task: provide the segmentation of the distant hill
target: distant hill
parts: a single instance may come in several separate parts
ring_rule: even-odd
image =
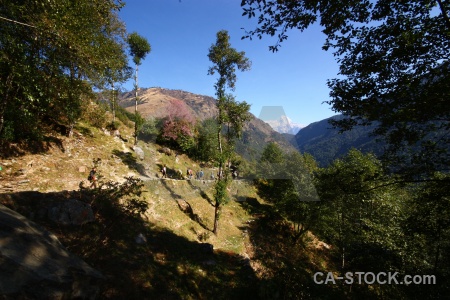
[[[383,151],[384,145],[382,142],[377,142],[377,138],[369,135],[373,130],[375,125],[369,126],[356,126],[353,130],[339,133],[339,129],[334,129],[328,121],[332,119],[343,119],[343,115],[337,115],[330,118],[313,123],[300,130],[295,137],[295,142],[297,143],[297,147],[302,153],[306,152],[314,156],[321,167],[329,165],[335,159],[341,157],[347,153],[351,148],[355,148],[363,152],[371,152],[379,156]]]
[[[172,90],[158,87],[156,88],[141,88],[138,94],[141,101],[138,105],[138,110],[144,118],[154,117],[155,118],[165,118],[168,114],[170,105],[174,101],[181,100],[184,104],[186,109],[190,111],[195,118],[199,120],[203,120],[217,116],[216,100],[213,97],[195,94],[186,91],[178,90]],[[276,141],[281,147],[287,151],[295,151],[291,138],[292,134],[288,138],[283,134],[279,133],[272,129],[270,125],[252,115],[252,120],[245,126],[242,138],[236,145],[238,153],[249,159],[254,158],[258,159],[267,142]],[[130,112],[134,112],[134,92],[126,92],[119,95],[119,104]]]

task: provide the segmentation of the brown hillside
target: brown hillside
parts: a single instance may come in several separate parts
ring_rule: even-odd
[[[198,119],[202,120],[216,116],[217,111],[214,98],[207,96],[199,95],[179,90],[172,90],[160,88],[144,88],[139,90],[138,95],[140,99],[140,103],[138,105],[138,110],[144,118],[152,117],[161,118],[167,116],[169,107],[171,104],[171,100],[180,100],[187,105],[188,110]],[[120,97],[119,104],[130,112],[134,112],[134,91],[123,93]]]
[[[196,119],[203,120],[213,117],[217,115],[216,101],[213,97],[195,94],[180,90],[173,90],[161,88],[143,88],[139,90],[140,103],[138,105],[138,110],[144,118],[154,117],[155,118],[162,118],[168,115],[169,108],[173,102],[178,100],[185,104],[188,109]],[[260,153],[268,142],[275,141],[287,151],[295,150],[294,146],[281,134],[273,130],[268,124],[252,115],[253,119],[244,127],[244,132],[242,141],[238,142],[238,152],[246,156],[249,151],[256,151],[256,153]],[[134,91],[122,93],[119,97],[119,104],[130,112],[134,112]]]

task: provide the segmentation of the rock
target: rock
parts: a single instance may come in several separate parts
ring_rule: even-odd
[[[206,266],[213,266],[217,265],[217,262],[215,260],[211,259],[209,260],[202,261],[204,262],[202,264]]]
[[[173,155],[172,154],[172,150],[170,148],[164,147],[159,150],[160,152],[165,154],[169,156]]]
[[[214,248],[212,244],[208,243],[201,243],[199,244],[200,250],[203,254],[213,254],[214,252]]]
[[[144,160],[144,152],[140,147],[134,146],[133,149],[136,154],[140,160]]]
[[[68,200],[59,202],[55,206],[48,208],[48,215],[49,219],[57,223],[64,225],[83,225],[83,224],[95,221],[94,213],[90,205],[81,201],[73,199]]]
[[[24,175],[29,172],[28,171],[28,170],[24,168],[22,168],[18,170],[15,175],[18,176]]]
[[[147,243],[147,239],[142,233],[138,233],[140,234],[135,238],[135,242],[138,244],[143,244]]]
[[[0,278],[0,298],[5,299],[95,299],[99,293],[100,285],[105,279],[101,273],[91,267],[84,261],[67,251],[54,235],[18,213],[0,205],[0,263],[1,267]]]
[[[116,130],[114,130],[112,135],[115,137],[120,137],[121,135],[120,136],[120,132],[117,128]]]
[[[87,171],[87,170],[86,166],[80,166],[78,169],[79,173],[86,173]]]

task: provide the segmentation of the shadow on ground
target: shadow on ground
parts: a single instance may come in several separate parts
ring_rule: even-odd
[[[307,249],[303,243],[295,239],[295,233],[292,228],[290,223],[288,222],[278,214],[272,205],[262,204],[255,198],[248,198],[244,201],[238,203],[253,217],[242,230],[248,233],[251,244],[253,248],[253,261],[261,265],[260,270],[262,270],[258,276],[261,280],[259,292],[259,296],[264,299],[346,299],[342,293],[338,291],[331,285],[318,285],[313,280],[313,276],[315,272],[323,272],[326,274],[325,270],[315,263],[312,257],[318,254],[310,249]]]
[[[43,136],[42,140],[34,141],[30,141],[18,143],[13,143],[6,141],[0,141],[0,158],[7,159],[13,157],[22,156],[28,153],[37,154],[44,153],[48,152],[51,148],[55,147],[59,148],[61,152],[65,152],[65,148],[61,139],[51,136]]]
[[[131,169],[136,171],[137,172],[142,176],[144,176],[148,177],[148,176],[145,171],[145,166],[138,162],[135,156],[133,156],[133,153],[129,152],[125,152],[116,149],[112,151],[112,154],[120,158],[122,162],[126,165]]]
[[[101,289],[100,299],[258,299],[258,280],[245,257],[231,253],[213,250],[209,244],[194,242],[140,218],[114,210],[114,206],[110,205],[108,209],[96,204],[95,193],[90,190],[81,192],[65,192],[44,194],[36,192],[29,192],[10,194],[0,194],[0,202],[24,215],[32,218],[39,224],[55,234],[69,251],[77,255],[103,274],[107,278]],[[40,204],[50,198],[54,201],[64,201],[64,199],[77,199],[87,203],[92,203],[96,218],[95,222],[79,226],[62,226],[45,219],[44,215],[36,217]],[[135,238],[140,235],[147,241],[141,244],[137,243]]]
[[[168,190],[171,196],[177,203],[178,208],[193,221],[200,225],[200,226],[206,230],[211,231],[199,215],[193,211],[193,209],[189,202],[186,200],[180,195],[174,192],[174,190],[167,185],[167,180],[162,179],[161,182],[162,182],[162,186]]]
[[[203,189],[198,187],[193,184],[191,180],[189,180],[188,183],[193,189],[199,189],[199,193],[201,197],[207,201],[212,207],[216,207],[215,206],[213,199],[212,200]],[[206,181],[200,180],[201,182],[205,182]],[[208,186],[209,188],[209,185]]]

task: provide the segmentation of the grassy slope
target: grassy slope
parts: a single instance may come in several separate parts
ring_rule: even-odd
[[[0,192],[18,193],[33,190],[44,193],[55,192],[62,199],[76,196],[90,202],[94,196],[89,192],[79,194],[77,185],[87,177],[93,159],[102,158],[99,170],[105,180],[122,181],[124,176],[139,176],[145,180],[145,197],[149,204],[149,208],[142,220],[120,215],[109,216],[96,207],[97,222],[78,227],[63,227],[50,223],[43,224],[57,235],[68,249],[81,257],[103,273],[107,279],[102,288],[101,297],[123,299],[206,299],[273,298],[285,289],[277,278],[283,275],[285,264],[298,264],[303,270],[294,284],[311,285],[296,281],[311,282],[313,270],[322,270],[327,263],[321,250],[316,249],[318,243],[311,243],[306,249],[294,244],[286,246],[290,238],[290,227],[274,213],[271,207],[263,202],[249,183],[244,181],[234,181],[229,190],[231,197],[230,202],[223,208],[218,237],[212,234],[214,210],[213,203],[213,181],[159,179],[159,170],[162,164],[166,164],[169,170],[185,170],[188,166],[196,170],[200,169],[199,165],[184,155],[167,156],[158,152],[155,144],[138,144],[145,151],[145,160],[139,160],[130,148],[132,144],[107,135],[101,131],[81,123],[76,129],[78,134],[71,138],[58,137],[60,142],[49,144],[49,151],[41,154],[27,154],[2,161]],[[121,135],[131,141],[131,129],[122,126]],[[135,238],[140,234],[146,237],[147,243],[137,244]],[[214,252],[210,253],[203,243],[211,243],[214,247]],[[205,168],[206,175],[216,170]]]

